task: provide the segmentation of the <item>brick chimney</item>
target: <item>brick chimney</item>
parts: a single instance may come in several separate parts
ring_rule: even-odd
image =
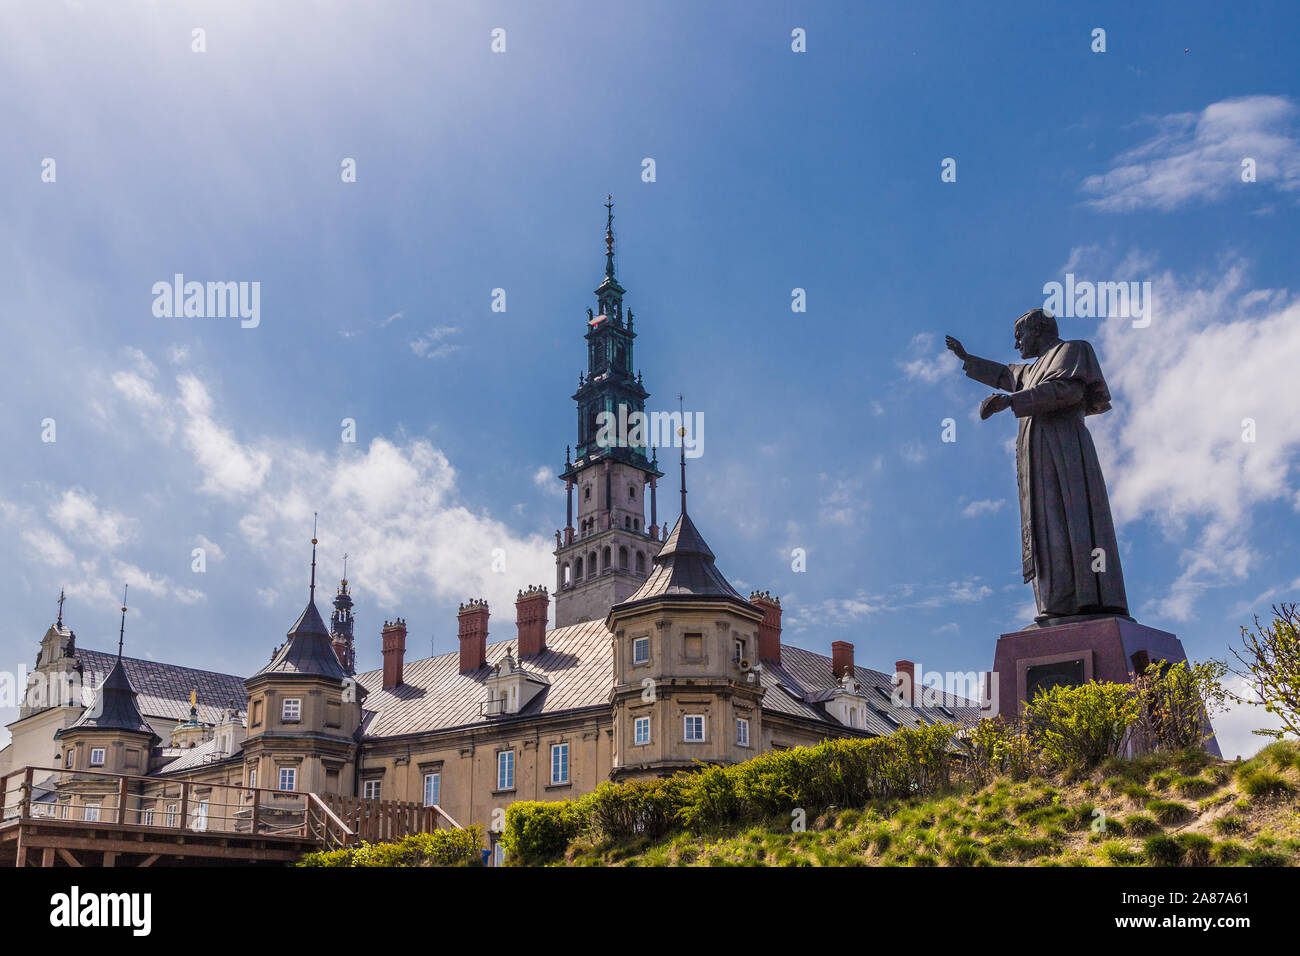
[[[750,603],[762,611],[764,616],[758,627],[758,657],[779,664],[781,660],[781,619],[782,609],[778,598],[773,598],[768,590],[751,592]]]
[[[458,614],[460,658],[460,673],[467,673],[478,669],[486,663],[486,647],[488,632],[489,608],[485,599],[472,599],[460,606]]]
[[[383,689],[390,689],[402,684],[405,646],[407,629],[403,619],[399,618],[392,622],[385,621],[381,634],[381,650],[383,662]]]
[[[518,642],[518,653],[521,658],[541,653],[545,648],[545,640],[549,603],[549,595],[545,587],[530,586],[526,591],[520,589],[516,602]]]
[[[895,666],[895,688],[900,691],[903,701],[910,705],[916,700],[915,663],[909,660],[898,660]]]
[[[832,665],[833,673],[836,678],[841,678],[846,674],[855,678],[854,661],[854,646],[851,642],[836,641],[831,643],[832,653]]]

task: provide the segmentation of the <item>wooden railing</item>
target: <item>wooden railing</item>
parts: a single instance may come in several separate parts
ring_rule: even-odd
[[[237,784],[203,783],[156,777],[43,767],[28,767],[0,776],[0,817],[3,821],[58,820],[146,827],[167,831],[218,832],[268,836],[302,836],[324,849],[337,849],[358,843],[397,840],[409,834],[462,827],[440,807],[408,802],[245,787]]]
[[[423,806],[415,802],[349,797],[336,794],[321,794],[318,799],[328,808],[361,840],[367,842],[385,842],[399,839],[409,834],[432,832],[437,829],[461,829],[460,825],[438,806]]]
[[[313,836],[309,823],[310,793],[252,788],[236,784],[206,783],[88,770],[68,770],[46,767],[27,767],[0,777],[0,819],[7,820],[56,820],[144,827],[163,831],[218,832],[265,836]]]

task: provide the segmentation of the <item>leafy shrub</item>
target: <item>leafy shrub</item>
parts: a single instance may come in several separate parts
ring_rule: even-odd
[[[1090,768],[1120,753],[1130,728],[1138,718],[1138,702],[1130,686],[1110,683],[1091,682],[1076,686],[1056,686],[1039,692],[1026,706],[1024,719],[1029,735],[1049,765],[1061,768]]]
[[[981,719],[963,738],[968,752],[967,773],[971,783],[976,786],[982,786],[994,777],[1004,775],[1021,781],[1035,772],[1035,750],[1020,724],[1010,724],[1001,717],[992,719]]]
[[[588,827],[588,804],[581,801],[544,802],[532,801],[520,801],[511,804],[507,809],[502,842],[514,862],[520,865],[537,865],[552,861],[563,856],[569,844]]]
[[[393,843],[363,843],[358,847],[307,854],[297,865],[303,867],[421,867],[476,866],[482,864],[483,834],[480,826],[474,825],[463,829],[441,829],[431,833],[413,834]]]

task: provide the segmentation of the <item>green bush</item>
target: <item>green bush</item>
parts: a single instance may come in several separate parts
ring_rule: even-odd
[[[482,865],[483,834],[480,826],[475,825],[462,829],[437,830],[431,833],[414,834],[392,843],[363,843],[358,847],[307,854],[297,865],[303,867],[434,867]]]
[[[1275,772],[1263,769],[1255,769],[1238,775],[1238,786],[1241,791],[1250,797],[1260,799],[1283,795],[1291,792],[1295,788],[1288,780]]]
[[[1159,830],[1160,826],[1156,819],[1151,815],[1143,813],[1137,813],[1125,817],[1122,824],[1125,832],[1137,836],[1153,833]]]
[[[1138,718],[1140,706],[1130,686],[1110,683],[1091,682],[1076,686],[1056,686],[1039,692],[1026,706],[1024,720],[1029,735],[1049,765],[1059,768],[1091,768],[1120,753],[1129,730]]]
[[[589,804],[584,801],[541,802],[535,801],[520,801],[511,804],[506,811],[505,826],[501,841],[514,863],[521,865],[540,865],[562,857],[570,843],[589,826]]]

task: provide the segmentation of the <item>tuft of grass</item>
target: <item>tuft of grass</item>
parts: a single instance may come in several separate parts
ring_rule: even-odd
[[[1204,866],[1209,864],[1215,843],[1213,839],[1201,833],[1184,833],[1179,835],[1177,839],[1183,851],[1183,857],[1185,865],[1192,866]]]
[[[1108,864],[1116,866],[1130,866],[1140,864],[1143,858],[1141,854],[1134,852],[1123,840],[1109,840],[1101,846],[1100,851],[1103,858]]]
[[[1241,834],[1247,829],[1246,821],[1234,814],[1227,814],[1214,821],[1212,825],[1216,833],[1224,836],[1228,835]]]
[[[1211,854],[1213,861],[1220,865],[1231,865],[1239,861],[1246,854],[1246,849],[1240,842],[1233,840],[1224,840],[1215,844]]]
[[[1186,805],[1177,801],[1159,800],[1152,800],[1147,803],[1146,808],[1164,826],[1176,825],[1184,822],[1194,815],[1194,811]]]
[[[1207,796],[1219,788],[1213,781],[1200,776],[1186,776],[1173,779],[1173,787],[1182,797],[1193,798]]]
[[[1250,798],[1255,800],[1268,799],[1292,793],[1296,789],[1286,778],[1273,771],[1261,768],[1245,773],[1239,774],[1237,783],[1240,790]]]
[[[1141,836],[1155,832],[1160,829],[1160,825],[1153,816],[1143,813],[1136,813],[1123,818],[1122,825],[1126,832],[1134,836]]]
[[[1175,838],[1163,833],[1149,835],[1144,841],[1143,852],[1146,859],[1151,865],[1160,866],[1177,866],[1183,862],[1184,850],[1180,842]]]

